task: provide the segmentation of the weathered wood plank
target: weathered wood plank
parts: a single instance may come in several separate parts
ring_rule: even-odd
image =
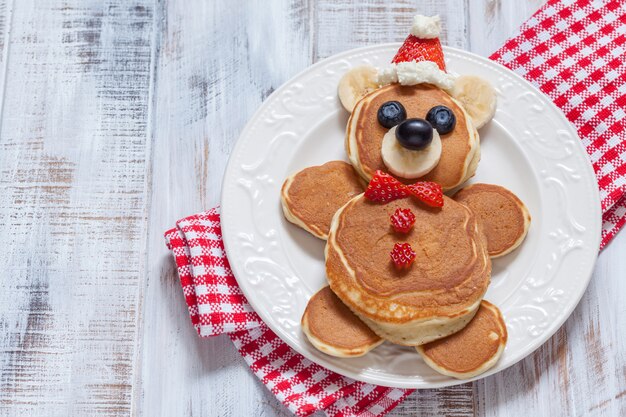
[[[0,276],[0,364],[1,368],[0,415],[88,416],[93,415],[122,416],[130,413],[134,351],[136,346],[137,298],[143,261],[141,251],[144,239],[146,147],[153,13],[152,1],[94,0],[41,1],[27,0],[13,2],[10,37],[1,39],[6,52],[0,140],[0,232],[7,243],[0,255],[4,271]],[[8,22],[4,13],[0,27],[7,28]]]
[[[2,107],[6,81],[6,73],[7,57],[9,50],[7,46],[11,24],[11,19],[13,6],[13,2],[9,0],[0,0],[0,120],[2,113]]]
[[[544,4],[548,0],[509,1],[503,0],[484,0],[480,1],[466,1],[468,21],[468,35],[469,39],[467,49],[480,55],[488,56],[502,45],[517,29],[521,24]]]
[[[333,1],[329,0],[315,1],[313,20],[314,24],[313,57],[317,60],[348,49],[387,42],[402,42],[406,37],[411,26],[413,16],[418,13],[428,15],[440,14],[442,21],[442,42],[447,45],[466,49],[468,45],[468,29],[464,5],[454,0],[431,0],[416,2],[408,0],[383,1],[373,0],[355,2],[350,0]]]
[[[0,258],[9,274],[0,274],[0,415],[129,415],[133,402],[138,415],[290,415],[252,375],[226,338],[199,340],[189,324],[172,262],[164,249],[161,234],[176,219],[218,203],[224,163],[241,128],[263,99],[286,79],[314,61],[345,49],[381,42],[402,41],[413,12],[440,13],[444,21],[444,43],[486,55],[496,49],[544,0],[521,3],[490,0],[460,3],[450,0],[415,2],[404,1],[276,2],[158,2],[156,10],[151,1],[0,1],[0,78],[2,115],[0,133],[0,230],[10,240]],[[577,310],[553,339],[532,356],[507,371],[476,384],[416,393],[392,415],[604,415],[626,415],[625,321],[623,311],[625,260],[626,237],[620,235],[601,257],[592,284]],[[143,342],[136,353],[137,324],[144,320]],[[144,274],[148,280],[142,307],[137,306]],[[151,70],[156,65],[157,86],[151,98]],[[145,218],[149,204],[148,239],[145,243]],[[154,63],[150,57],[158,43],[160,47]],[[146,160],[152,140],[153,161]],[[152,125],[148,113],[153,98]],[[147,246],[147,265],[142,250]]]
[[[180,218],[211,207],[219,202],[222,176],[231,149],[241,129],[265,98],[288,78],[311,64],[310,23],[308,5],[296,0],[265,2],[212,2],[195,0],[191,1],[164,1],[157,69],[157,87],[155,96],[151,204],[149,225],[147,286],[145,294],[141,390],[136,400],[138,416],[244,416],[291,415],[252,374],[227,337],[200,340],[191,326],[171,257],[164,245],[163,232]]]

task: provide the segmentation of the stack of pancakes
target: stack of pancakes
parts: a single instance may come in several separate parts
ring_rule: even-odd
[[[338,297],[377,334],[389,341],[403,345],[416,346],[444,337],[462,329],[472,318],[477,309],[490,281],[491,265],[486,246],[474,215],[468,208],[444,196],[444,208],[430,208],[412,198],[396,200],[386,204],[374,204],[361,195],[352,199],[335,214],[326,248],[326,271],[329,284]],[[395,242],[408,242],[417,254],[415,262],[408,270],[397,270],[389,260],[389,253]],[[399,235],[390,228],[389,219],[397,208],[410,208],[416,217],[414,228],[407,235]]]
[[[503,351],[507,336],[502,316],[497,308],[483,299],[491,278],[491,257],[501,256],[513,250],[525,237],[530,221],[527,209],[513,193],[499,186],[483,184],[470,186],[460,191],[452,198],[445,196],[443,208],[432,208],[412,198],[399,199],[385,204],[374,203],[364,198],[364,187],[376,170],[386,171],[380,152],[383,137],[387,130],[378,123],[376,113],[382,103],[394,100],[403,103],[409,117],[424,118],[429,109],[442,104],[453,110],[457,119],[456,127],[443,138],[440,163],[420,180],[439,182],[444,190],[455,188],[473,176],[480,159],[479,136],[470,118],[460,104],[439,88],[425,84],[406,86],[392,84],[367,94],[356,105],[348,122],[346,134],[346,149],[351,165],[338,160],[305,169],[287,178],[280,194],[286,219],[327,242],[325,247],[326,271],[329,285],[312,297],[302,318],[302,327],[310,342],[321,351],[334,356],[347,357],[364,355],[384,341],[415,347],[427,364],[439,372],[459,378],[473,377],[494,365]],[[409,269],[398,271],[390,261],[389,252],[396,242],[408,242],[417,254],[415,262]],[[409,234],[397,235],[390,226],[390,215],[398,208],[410,208],[417,218]],[[417,181],[397,178],[406,183]]]

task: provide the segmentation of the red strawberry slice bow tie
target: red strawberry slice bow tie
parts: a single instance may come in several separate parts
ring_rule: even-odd
[[[602,246],[606,245],[626,222],[626,81],[626,7],[622,1],[554,0],[549,2],[524,24],[517,35],[505,43],[491,58],[507,66],[530,81],[552,99],[576,128],[594,166],[602,198],[603,218]],[[201,337],[227,333],[254,373],[282,403],[298,416],[305,416],[321,410],[329,416],[379,416],[388,412],[410,394],[410,390],[388,388],[360,382],[341,376],[308,360],[290,348],[263,323],[242,294],[228,264],[222,241],[219,213],[215,209],[181,220],[165,234],[167,243],[175,257],[182,286],[192,322]]]

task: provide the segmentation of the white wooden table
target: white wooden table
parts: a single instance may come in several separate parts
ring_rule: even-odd
[[[165,249],[162,233],[179,218],[218,204],[221,179],[230,150],[245,122],[268,95],[290,77],[321,58],[357,46],[403,39],[415,11],[443,16],[443,43],[487,55],[503,42],[544,0],[337,1],[77,0],[0,0],[0,232],[4,242],[0,257],[0,416],[288,416],[287,410],[254,377],[225,336],[200,341],[190,324],[172,260]],[[626,231],[601,254],[590,286],[574,314],[549,342],[521,363],[485,380],[445,389],[416,392],[391,414],[395,416],[521,416],[626,415]]]

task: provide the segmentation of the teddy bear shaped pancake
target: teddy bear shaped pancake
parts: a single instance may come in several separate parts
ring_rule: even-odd
[[[286,219],[325,241],[325,259],[328,284],[310,299],[301,321],[302,329],[311,344],[324,353],[339,357],[363,356],[385,341],[414,347],[428,365],[438,372],[457,378],[471,378],[495,365],[504,349],[508,336],[502,315],[496,306],[483,299],[491,279],[491,258],[508,254],[524,240],[530,224],[530,215],[523,202],[507,189],[494,184],[472,184],[449,196],[443,194],[457,188],[473,176],[480,160],[480,140],[478,130],[494,116],[496,107],[496,92],[488,82],[475,76],[454,76],[447,73],[439,38],[440,18],[417,15],[410,33],[388,68],[358,67],[347,72],[340,81],[338,91],[340,102],[351,113],[347,124],[345,146],[348,162],[334,161],[301,170],[285,179],[281,192],[282,207]]]

